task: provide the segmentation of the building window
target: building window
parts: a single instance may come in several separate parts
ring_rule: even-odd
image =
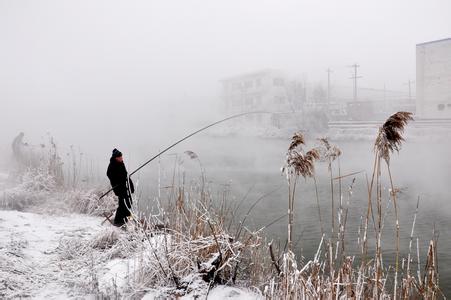
[[[261,78],[257,78],[256,81],[256,86],[261,86]]]
[[[443,111],[445,109],[445,105],[443,104],[438,104],[437,108],[438,108],[439,111]]]
[[[246,81],[244,85],[245,85],[245,88],[251,88],[253,85],[253,81]]]

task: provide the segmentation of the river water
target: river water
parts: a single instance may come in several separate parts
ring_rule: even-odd
[[[287,213],[288,189],[286,179],[280,172],[290,140],[241,137],[214,137],[200,136],[192,139],[161,158],[160,162],[152,163],[139,174],[139,183],[144,191],[145,198],[154,199],[158,193],[157,186],[159,176],[161,188],[171,184],[174,166],[183,171],[187,182],[191,179],[199,178],[201,166],[206,174],[213,195],[218,196],[223,194],[224,188],[229,192],[228,201],[235,204],[245,198],[239,212],[244,214],[259,197],[266,195],[251,212],[246,223],[250,229],[257,229]],[[392,154],[391,167],[395,188],[399,189],[398,198],[400,221],[400,237],[401,257],[407,257],[413,218],[419,198],[419,211],[415,225],[414,240],[419,237],[420,253],[420,260],[424,262],[429,241],[433,236],[433,231],[438,237],[438,255],[440,278],[440,284],[446,295],[451,295],[451,270],[447,265],[451,262],[451,170],[451,141],[431,142],[412,141],[407,139],[399,153]],[[366,176],[371,177],[374,155],[372,147],[373,142],[369,140],[355,142],[333,141],[343,152],[340,161],[340,171],[342,175],[360,171],[364,172],[343,179],[341,184],[343,205],[348,208],[346,238],[346,247],[351,254],[358,254],[357,244],[358,232],[361,216],[365,216],[368,202]],[[321,238],[321,229],[313,180],[300,178],[296,191],[294,240],[296,241],[296,251],[309,259],[314,255]],[[387,212],[384,230],[383,249],[385,264],[394,264],[395,242],[395,219],[393,205],[387,206],[389,191],[388,177],[383,165],[383,210]],[[331,232],[331,193],[328,169],[326,163],[317,163],[316,168],[320,206],[325,232]],[[267,228],[266,232],[269,237],[284,245],[286,238],[287,226],[285,218]],[[151,149],[141,148],[133,152],[135,160],[145,160]],[[334,186],[335,208],[339,205],[339,185],[337,180]],[[200,160],[192,160],[183,152],[187,150],[195,152]],[[338,177],[338,166],[336,162],[333,166],[333,175]],[[416,258],[416,242],[411,249]],[[148,205],[151,201],[141,201]],[[315,144],[309,143],[307,149]]]

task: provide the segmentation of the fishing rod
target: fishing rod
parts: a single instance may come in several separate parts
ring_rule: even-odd
[[[253,112],[247,112],[234,115],[221,120],[215,122],[199,129],[196,131],[184,137],[166,148],[145,162],[132,172],[129,174],[128,179],[134,174],[140,170],[155,159],[180,143],[197,134],[211,127],[229,120],[247,115],[254,114],[271,114],[271,112],[263,111],[257,111]],[[101,199],[112,191],[113,189],[117,187],[117,185],[116,185],[100,196],[99,200]]]

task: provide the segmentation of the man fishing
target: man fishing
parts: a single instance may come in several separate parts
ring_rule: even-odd
[[[177,141],[154,156],[145,162],[135,170],[131,172],[130,176],[136,173],[144,167],[155,159],[159,157],[166,152],[182,142],[195,135],[211,127],[229,120],[251,114],[273,114],[270,112],[258,111],[260,112],[248,112],[237,114],[215,122],[208,125],[200,129],[195,131],[188,135]],[[104,197],[114,189],[114,186],[112,182],[112,188],[100,196],[99,199],[101,199]],[[120,153],[116,148],[113,151],[113,157],[116,150]],[[130,186],[132,189],[132,183],[130,179]],[[125,165],[123,168],[126,175]],[[125,184],[127,181],[125,178],[124,180]],[[110,179],[111,182],[110,176],[108,176]],[[118,194],[114,191],[118,196]],[[111,167],[111,162],[110,165]]]
[[[131,207],[132,201],[130,192],[134,194],[134,186],[132,180],[128,178],[128,175],[123,160],[122,154],[119,150],[115,149],[112,151],[112,155],[107,171],[107,175],[110,181],[113,190],[119,201],[113,225],[120,227],[128,221],[127,217],[131,215]],[[127,183],[127,178],[129,180]]]

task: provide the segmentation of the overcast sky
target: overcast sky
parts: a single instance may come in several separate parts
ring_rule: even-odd
[[[0,0],[0,75],[1,127],[7,138],[21,130],[36,133],[49,131],[60,137],[70,137],[76,143],[82,143],[85,136],[104,136],[109,141],[114,140],[116,131],[124,136],[133,132],[170,132],[167,126],[174,120],[199,123],[215,120],[206,113],[218,102],[219,79],[239,73],[266,68],[278,68],[300,76],[307,76],[309,81],[325,81],[327,77],[325,70],[329,67],[333,69],[333,85],[351,85],[349,64],[360,63],[360,86],[403,90],[408,79],[415,80],[415,44],[427,41],[451,37],[451,0],[402,1],[394,0],[364,1],[279,1],[246,0],[202,1],[181,0],[177,1],[36,1]]]

